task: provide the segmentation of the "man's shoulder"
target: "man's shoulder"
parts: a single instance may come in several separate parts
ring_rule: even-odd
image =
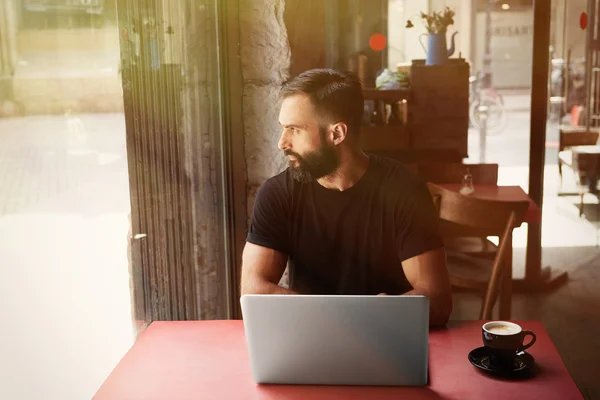
[[[291,190],[294,182],[288,167],[281,172],[267,179],[261,186],[264,188],[268,188],[272,190],[280,190],[284,192]]]
[[[407,188],[425,185],[425,182],[418,175],[414,173],[403,163],[397,160],[378,155],[371,155],[373,161],[375,165],[377,173],[382,184],[389,184],[400,187]]]
[[[290,196],[294,191],[294,181],[288,167],[285,170],[269,178],[262,183],[258,189],[257,196],[262,199],[269,198],[276,198],[282,201],[290,198]]]

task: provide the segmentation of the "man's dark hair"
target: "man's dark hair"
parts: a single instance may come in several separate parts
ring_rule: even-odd
[[[343,72],[332,69],[310,69],[282,84],[281,93],[283,98],[298,94],[304,94],[308,95],[318,114],[320,121],[327,123],[342,121],[346,123],[350,132],[357,135],[360,128],[364,108],[361,82],[357,76],[350,72]]]

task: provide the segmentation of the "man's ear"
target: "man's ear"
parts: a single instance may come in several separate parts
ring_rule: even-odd
[[[332,124],[330,128],[332,137],[332,142],[334,145],[338,145],[343,142],[346,138],[347,137],[348,129],[347,125],[343,122],[339,122]]]

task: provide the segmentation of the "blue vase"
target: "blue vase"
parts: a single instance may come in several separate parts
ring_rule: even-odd
[[[455,35],[459,32],[454,32],[451,38],[451,45],[450,49],[447,49],[446,36],[446,30],[437,34],[430,33],[420,35],[419,39],[423,48],[426,53],[426,65],[441,65],[446,63],[448,59],[455,51],[455,44],[454,46]],[[421,40],[423,36],[427,36],[427,49]]]

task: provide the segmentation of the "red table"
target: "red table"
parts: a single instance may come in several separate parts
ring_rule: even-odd
[[[501,201],[528,201],[530,205],[525,216],[525,222],[531,224],[537,224],[541,223],[541,210],[537,205],[524,191],[520,186],[508,186],[486,185],[474,185],[475,191],[468,196],[473,197]],[[461,185],[459,184],[440,184],[439,186],[456,192],[460,191]]]
[[[474,184],[475,191],[468,196],[478,198],[502,201],[529,201],[529,207],[524,219],[524,221],[532,228],[528,230],[526,262],[525,269],[525,279],[513,279],[513,290],[516,292],[535,292],[552,290],[568,281],[568,274],[565,272],[551,278],[551,269],[548,267],[542,268],[541,259],[541,238],[539,226],[541,224],[542,216],[541,210],[538,206],[524,191],[520,186],[475,185]],[[461,189],[461,184],[439,184],[439,186],[457,192]]]
[[[424,387],[299,386],[293,385],[257,385],[252,380],[242,321],[191,321],[187,322],[153,322],[140,336],[135,344],[107,379],[94,398],[98,400],[235,399],[417,399],[512,399],[531,399],[558,400],[583,399],[546,332],[539,322],[518,322],[523,328],[535,331],[538,342],[528,350],[536,360],[538,370],[535,376],[527,380],[509,381],[491,377],[472,366],[467,359],[469,351],[481,345],[481,321],[455,322],[447,329],[430,332],[429,385]]]

